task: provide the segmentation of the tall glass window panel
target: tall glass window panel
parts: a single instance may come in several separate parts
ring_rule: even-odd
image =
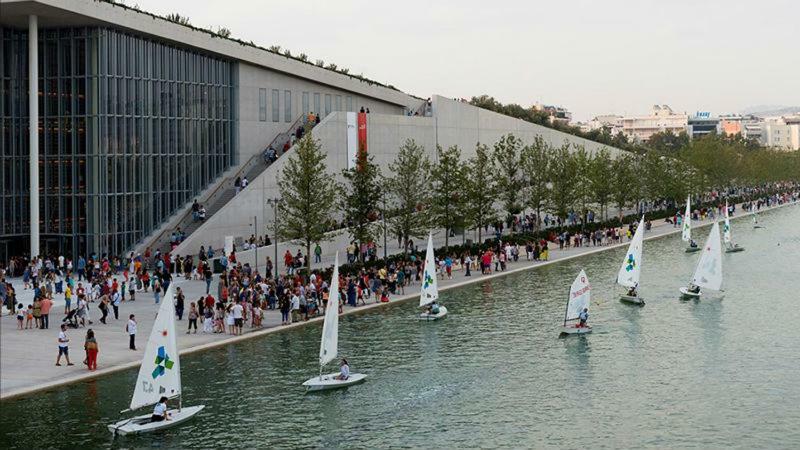
[[[331,94],[326,94],[325,97],[325,116],[329,115],[331,113],[332,109],[332,98]]]
[[[309,92],[303,92],[302,95],[302,113],[307,114],[309,113],[310,109]]]
[[[259,121],[263,122],[267,121],[267,90],[264,88],[259,88]]]
[[[278,89],[272,89],[272,122],[280,122],[280,109],[279,105],[280,99],[280,94]]]
[[[292,122],[292,110],[291,91],[287,89],[284,93],[284,119],[286,123]]]

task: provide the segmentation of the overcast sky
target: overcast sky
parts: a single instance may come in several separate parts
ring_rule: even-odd
[[[604,113],[646,114],[653,103],[668,104],[680,112],[709,111],[715,115],[758,105],[800,105],[800,1],[796,0],[571,0],[567,1],[383,0],[276,1],[240,0],[127,0],[127,4],[138,3],[142,9],[162,15],[174,12],[189,17],[193,25],[207,27],[225,26],[234,36],[267,47],[275,45],[338,65],[424,98],[433,94],[464,98],[486,93],[502,101],[529,105],[537,102],[567,106],[580,121]]]

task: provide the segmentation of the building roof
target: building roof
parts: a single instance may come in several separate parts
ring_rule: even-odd
[[[101,0],[0,0],[0,26],[27,29],[29,15],[38,15],[39,28],[90,26],[108,26],[149,36],[181,46],[196,48],[208,53],[277,71],[401,106],[415,106],[422,100],[393,88],[377,82],[342,73],[270,51],[254,44],[223,37],[211,31],[170,21],[165,18],[123,5]]]

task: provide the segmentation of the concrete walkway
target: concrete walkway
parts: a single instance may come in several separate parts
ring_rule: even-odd
[[[68,329],[67,334],[70,339],[70,354],[74,366],[55,366],[59,326],[64,315],[63,296],[59,295],[50,315],[50,327],[46,330],[17,330],[16,316],[3,316],[0,320],[0,401],[61,385],[80,381],[138,366],[157,311],[152,293],[139,292],[135,302],[126,301],[121,305],[119,321],[110,316],[107,325],[98,322],[100,315],[95,303],[90,304],[90,313],[100,350],[97,371],[90,373],[82,363],[84,357],[83,344],[86,329]],[[321,317],[287,326],[280,326],[280,313],[267,310],[263,329],[251,329],[246,326],[244,335],[238,336],[219,334],[184,334],[188,323],[187,319],[178,322],[178,345],[182,355],[320,321]],[[440,290],[445,290],[602,251],[629,244],[626,239],[622,244],[599,247],[588,246],[562,250],[550,249],[550,261],[528,261],[510,262],[506,271],[487,275],[474,271],[472,277],[465,277],[463,272],[454,272],[453,280],[442,280],[439,284]],[[205,281],[176,280],[176,285],[183,289],[187,303],[196,300],[205,293]],[[129,350],[125,327],[129,314],[135,314],[138,322],[137,351]],[[652,239],[680,232],[680,228],[659,220],[646,235],[645,239]],[[406,286],[405,295],[393,296],[390,303],[419,297],[419,285]],[[345,305],[344,314],[356,313],[387,305],[373,302],[354,308]],[[31,291],[22,291],[22,282],[17,279],[12,281],[18,290],[18,299],[27,306],[32,295]],[[705,242],[705,232],[696,233],[698,244]],[[737,218],[749,215],[737,207]],[[709,225],[710,221],[694,222],[695,226]],[[211,288],[212,296],[217,292],[215,280]],[[450,307],[452,312],[457,313],[457,307]],[[778,207],[798,204],[790,203]]]

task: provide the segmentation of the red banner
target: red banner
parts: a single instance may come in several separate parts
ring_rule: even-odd
[[[358,114],[357,120],[358,146],[358,150],[367,153],[367,114],[362,112]]]

